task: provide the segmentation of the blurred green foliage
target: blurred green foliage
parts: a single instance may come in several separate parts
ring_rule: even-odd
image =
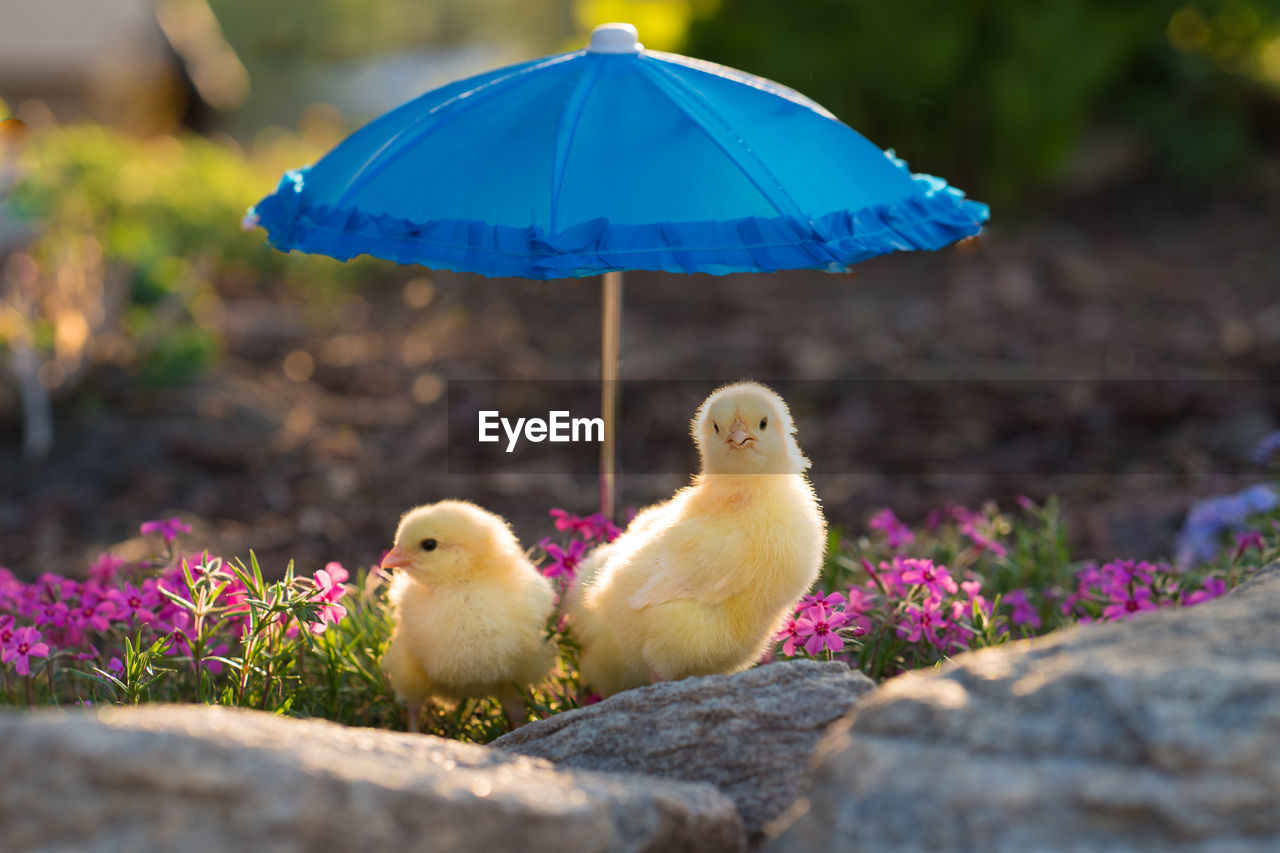
[[[1161,174],[1195,185],[1224,176],[1245,165],[1256,144],[1250,106],[1274,101],[1280,86],[1280,0],[1130,0],[1120,3],[1103,0],[965,0],[953,3],[907,0],[884,4],[834,0],[780,3],[769,0],[724,0],[716,10],[691,22],[684,51],[771,78],[808,94],[883,147],[893,147],[917,170],[943,175],[980,198],[999,205],[1017,201],[1058,176],[1088,128],[1102,124],[1134,131]]]
[[[209,0],[223,32],[247,64],[305,60],[326,61],[360,58],[436,45],[481,41],[522,41],[534,49],[557,43],[572,26],[572,0],[545,0],[536,4],[510,0],[272,0],[271,4],[252,0]]]
[[[264,133],[248,154],[230,142],[165,136],[142,139],[94,125],[52,127],[28,139],[19,162],[20,177],[8,205],[39,236],[25,251],[32,273],[26,287],[27,335],[42,354],[78,363],[63,365],[68,376],[84,361],[111,361],[137,373],[144,381],[166,384],[179,383],[209,365],[220,351],[220,322],[225,294],[258,290],[328,299],[370,278],[386,277],[385,265],[374,271],[367,259],[344,264],[328,258],[281,253],[269,247],[260,229],[245,233],[239,226],[247,208],[273,189],[284,169],[311,161],[319,148],[313,141],[276,129]],[[16,331],[0,324],[0,339]]]

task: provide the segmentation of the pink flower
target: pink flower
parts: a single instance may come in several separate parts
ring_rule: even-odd
[[[1129,591],[1119,589],[1113,590],[1112,602],[1105,608],[1102,615],[1104,619],[1119,620],[1127,619],[1140,612],[1159,610],[1158,606],[1151,598],[1151,590],[1143,586],[1138,586]]]
[[[13,616],[9,615],[0,616],[0,649],[6,648],[13,643],[15,634],[15,624]]]
[[[904,596],[907,592],[908,586],[901,576],[907,567],[906,562],[903,558],[895,556],[891,563],[883,561],[879,564],[879,573],[872,569],[868,561],[863,560],[863,566],[882,589],[888,594],[893,593],[899,596]]]
[[[847,592],[847,596],[846,611],[852,614],[859,614],[871,609],[874,605],[871,594],[864,587],[850,587]]]
[[[1221,596],[1226,593],[1226,582],[1221,578],[1209,577],[1204,580],[1203,589],[1193,592],[1185,599],[1186,606],[1193,606]]]
[[[320,603],[319,613],[320,621],[309,624],[309,628],[313,634],[323,633],[328,624],[336,624],[346,617],[347,609],[337,602],[348,592],[342,582],[349,578],[349,574],[338,562],[330,562],[325,568],[315,572],[314,579],[316,589],[315,600]]]
[[[551,509],[550,514],[555,520],[555,525],[557,530],[568,532],[573,536],[582,538],[588,541],[597,541],[610,542],[617,538],[621,531],[608,517],[600,513],[595,513],[584,518],[572,514],[562,509]]]
[[[584,519],[590,526],[591,530],[588,538],[608,543],[613,541],[620,535],[621,531],[608,517],[600,513],[596,513]]]
[[[545,576],[552,578],[562,576],[572,579],[576,574],[581,559],[588,547],[586,542],[579,540],[575,540],[570,543],[567,551],[554,543],[544,540],[542,546],[553,561],[542,569]]]
[[[557,530],[568,532],[572,535],[588,537],[594,536],[595,528],[591,521],[577,516],[559,508],[553,508],[549,513],[555,520],[555,526]]]
[[[1154,581],[1154,575],[1160,568],[1144,561],[1139,562],[1132,560],[1115,560],[1103,565],[1100,571],[1100,584],[1104,592],[1109,594],[1118,589],[1126,589],[1136,582],[1149,586]]]
[[[30,657],[49,657],[49,647],[41,641],[41,634],[35,627],[24,627],[13,630],[13,636],[10,643],[0,650],[0,662],[8,663],[13,662],[17,675],[26,676],[30,674]]]
[[[988,551],[998,558],[1007,557],[1007,549],[1001,544],[983,534],[971,523],[966,521],[960,524],[960,531],[968,537],[978,552]]]
[[[908,604],[904,612],[905,620],[896,630],[910,642],[918,642],[923,638],[933,645],[941,647],[943,642],[937,631],[945,627],[945,614],[941,611],[939,598],[929,597],[922,605]]]
[[[924,586],[933,595],[941,596],[945,593],[954,594],[958,591],[958,586],[945,566],[935,566],[932,560],[910,558],[902,561],[901,566],[900,579],[907,584]]]
[[[881,530],[886,536],[888,546],[894,550],[914,541],[914,536],[910,529],[899,520],[891,509],[883,508],[875,514],[868,524],[869,528],[875,530]]]
[[[1253,549],[1260,552],[1264,550],[1265,545],[1261,533],[1255,530],[1251,530],[1237,534],[1237,545],[1233,559],[1238,560],[1249,550]]]
[[[796,620],[793,616],[786,623],[776,639],[776,641],[783,641],[783,653],[788,656],[794,656],[797,645],[800,643],[801,639],[798,633]]]
[[[844,604],[846,599],[843,595],[837,592],[825,593],[819,590],[802,597],[796,609],[800,609],[814,605],[821,605],[830,609]]]
[[[89,629],[101,632],[106,632],[111,628],[110,624],[116,613],[116,608],[113,603],[97,593],[83,595],[72,613],[72,619],[75,626],[82,630]]]
[[[331,561],[325,565],[323,570],[328,576],[334,584],[345,584],[350,578],[350,573],[339,562]]]
[[[1036,608],[1032,606],[1028,599],[1026,591],[1022,590],[1013,590],[1003,596],[1003,603],[1012,608],[1011,622],[1015,625],[1028,625],[1031,629],[1036,629],[1042,626],[1042,621]]]
[[[977,580],[967,580],[958,584],[968,597],[971,605],[976,605],[979,611],[990,617],[991,609],[990,603],[980,594],[981,586],[981,582]],[[972,608],[966,608],[966,613],[972,613]]]
[[[950,620],[946,623],[944,633],[942,637],[945,650],[952,651],[960,651],[968,648],[970,635],[976,632],[965,624],[964,620],[971,618],[973,603],[956,600],[951,603],[951,613]]]
[[[70,609],[65,602],[57,601],[38,605],[31,614],[32,620],[36,625],[53,629],[63,629],[67,627],[70,614]]]
[[[109,599],[123,611],[116,618],[147,624],[157,619],[155,609],[161,605],[160,596],[156,591],[156,582],[150,578],[142,582],[141,588],[135,586],[131,583],[126,583],[123,589],[113,590],[108,593]]]
[[[837,631],[848,622],[848,616],[841,611],[830,612],[822,605],[812,605],[806,610],[804,615],[796,620],[796,632],[799,638],[805,640],[804,647],[808,655],[815,655],[824,649],[836,652],[843,649],[844,642]]]
[[[175,517],[163,520],[153,520],[144,522],[139,529],[143,536],[159,533],[163,538],[166,545],[171,545],[179,533],[189,533],[193,529],[188,525],[182,522],[180,518]]]
[[[110,586],[114,584],[120,571],[126,564],[124,560],[108,553],[103,553],[90,566],[88,572],[89,580],[102,586]]]
[[[192,618],[189,612],[183,609],[179,608],[172,616],[169,622],[159,624],[155,627],[170,635],[171,642],[164,654],[171,655],[181,655],[189,657],[193,654],[188,633],[192,627]]]

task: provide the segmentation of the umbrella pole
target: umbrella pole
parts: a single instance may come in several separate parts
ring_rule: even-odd
[[[618,412],[618,399],[622,294],[623,272],[606,272],[602,278],[601,373],[601,410],[604,427],[600,461],[600,512],[612,521],[616,518],[616,425]]]

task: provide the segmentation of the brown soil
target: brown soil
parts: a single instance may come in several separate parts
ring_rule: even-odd
[[[964,418],[929,418],[941,398],[916,380],[1029,379],[1269,379],[1280,366],[1280,204],[1274,192],[1195,201],[1144,191],[1057,205],[1038,219],[1000,214],[981,239],[938,253],[888,256],[859,266],[856,277],[810,273],[716,277],[637,273],[626,276],[623,377],[628,380],[700,379],[706,390],[730,379],[814,380],[800,414],[800,441],[815,461],[815,482],[832,524],[860,532],[870,510],[886,504],[912,520],[938,504],[1059,493],[1071,510],[1083,553],[1153,555],[1164,551],[1191,497],[1236,487],[1265,473],[1247,459],[1253,443],[1280,423],[1280,401],[1268,385],[1112,385],[1112,393],[1060,395],[1039,411],[957,381],[955,396],[973,400]],[[242,555],[253,546],[269,567],[294,557],[307,569],[334,558],[353,566],[377,560],[403,509],[448,495],[475,500],[510,518],[527,545],[549,532],[548,507],[591,512],[598,494],[592,476],[538,474],[522,464],[486,475],[449,474],[449,443],[470,440],[447,429],[445,382],[492,379],[591,380],[597,373],[599,293],[596,280],[533,282],[430,273],[434,298],[417,308],[424,289],[405,284],[424,270],[397,268],[357,297],[317,305],[247,293],[225,293],[226,356],[217,370],[181,389],[146,390],[119,375],[100,373],[76,402],[61,410],[55,452],[42,463],[24,463],[13,431],[0,444],[0,561],[21,572],[79,571],[87,554],[133,534],[141,520],[181,511],[203,521],[191,543]],[[622,503],[638,505],[669,495],[692,461],[685,431],[692,403],[675,411],[628,411],[664,437],[628,449]],[[893,380],[901,392],[873,409],[856,401],[866,384],[822,385],[857,379]],[[938,448],[965,447],[955,460]]]

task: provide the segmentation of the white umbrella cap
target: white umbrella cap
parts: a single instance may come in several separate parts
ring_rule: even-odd
[[[638,53],[643,47],[638,40],[638,33],[635,27],[628,23],[606,23],[598,26],[593,29],[588,50],[595,53],[622,54],[631,54]]]

